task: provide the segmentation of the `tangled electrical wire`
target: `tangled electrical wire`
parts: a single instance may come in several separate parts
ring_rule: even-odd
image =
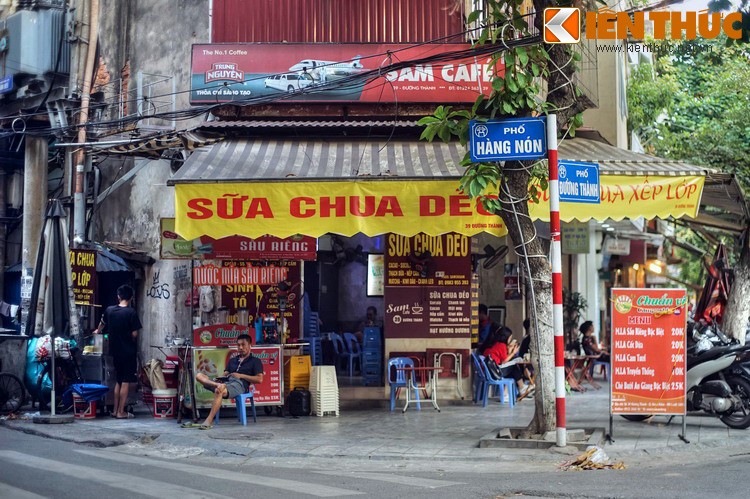
[[[0,117],[0,119],[22,119],[23,125],[14,125],[12,132],[19,134],[42,136],[74,132],[82,126],[95,125],[99,128],[121,129],[144,120],[157,119],[176,121],[190,120],[226,105],[241,106],[253,106],[276,103],[299,98],[301,96],[313,95],[334,90],[345,92],[354,90],[381,79],[385,80],[379,85],[392,85],[386,75],[407,68],[424,65],[437,64],[474,57],[488,56],[515,47],[527,46],[542,43],[539,35],[516,38],[496,44],[474,45],[470,47],[436,53],[415,59],[397,60],[397,53],[422,47],[428,52],[435,50],[436,44],[458,37],[462,37],[481,28],[474,28],[458,33],[421,43],[408,45],[397,49],[361,57],[365,59],[385,57],[389,64],[379,66],[375,69],[365,70],[332,81],[298,89],[293,92],[280,95],[267,95],[251,96],[224,102],[218,102],[174,111],[145,113],[108,120],[90,121],[83,124],[75,124],[59,127],[26,128],[25,121],[37,116],[47,115],[47,111],[13,116]],[[152,101],[162,98],[191,92],[191,89],[176,92],[152,96]],[[266,74],[243,81],[247,83],[265,79],[276,74]],[[204,88],[227,88],[232,85],[224,83]],[[118,101],[119,104],[126,104],[137,100]],[[498,24],[504,31],[508,23]],[[332,67],[342,62],[331,62]],[[106,104],[106,100],[97,104]],[[77,109],[70,109],[74,114]]]

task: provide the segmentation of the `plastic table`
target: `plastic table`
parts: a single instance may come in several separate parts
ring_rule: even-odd
[[[443,371],[443,367],[439,366],[403,366],[395,369],[402,371],[410,371],[411,375],[407,373],[407,377],[410,385],[406,391],[406,401],[401,413],[405,413],[408,408],[410,403],[415,402],[410,395],[412,389],[423,390],[427,391],[430,401],[435,409],[439,412],[441,411],[437,403],[438,374]],[[424,384],[420,385],[415,381],[417,373],[422,374],[427,377]]]

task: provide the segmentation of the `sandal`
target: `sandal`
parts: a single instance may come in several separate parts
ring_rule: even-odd
[[[135,418],[134,414],[128,412],[127,414],[126,412],[126,416],[123,417],[115,416],[116,419],[133,419]]]
[[[192,423],[184,423],[179,426],[182,428],[199,428],[201,425],[198,423],[194,423],[190,422]]]
[[[213,425],[211,425],[201,424],[199,427],[200,430],[209,430],[213,428]]]

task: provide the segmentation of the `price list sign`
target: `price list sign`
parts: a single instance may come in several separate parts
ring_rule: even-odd
[[[654,414],[685,415],[685,381],[686,363],[685,354],[687,299],[685,289],[651,289],[621,288],[612,290],[611,407],[611,414]]]
[[[410,237],[388,234],[385,256],[384,310],[386,331],[389,338],[424,338],[471,337],[471,255],[470,240],[467,236],[452,233],[439,236],[420,234]]]

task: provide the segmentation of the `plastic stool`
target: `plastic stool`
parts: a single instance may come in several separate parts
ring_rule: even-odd
[[[508,404],[510,408],[514,407],[517,394],[517,389],[516,384],[514,379],[508,378],[502,378],[496,382],[495,386],[497,386],[499,393],[499,400],[501,404],[506,403],[504,402],[505,396],[505,389],[507,386],[508,392]]]
[[[252,391],[247,393],[238,395],[234,399],[236,407],[238,420],[243,426],[247,426],[246,402],[248,398],[251,400],[251,410],[254,423],[257,423],[257,419],[256,410],[254,402],[254,391]],[[219,424],[220,414],[219,410],[215,416],[215,424]]]

